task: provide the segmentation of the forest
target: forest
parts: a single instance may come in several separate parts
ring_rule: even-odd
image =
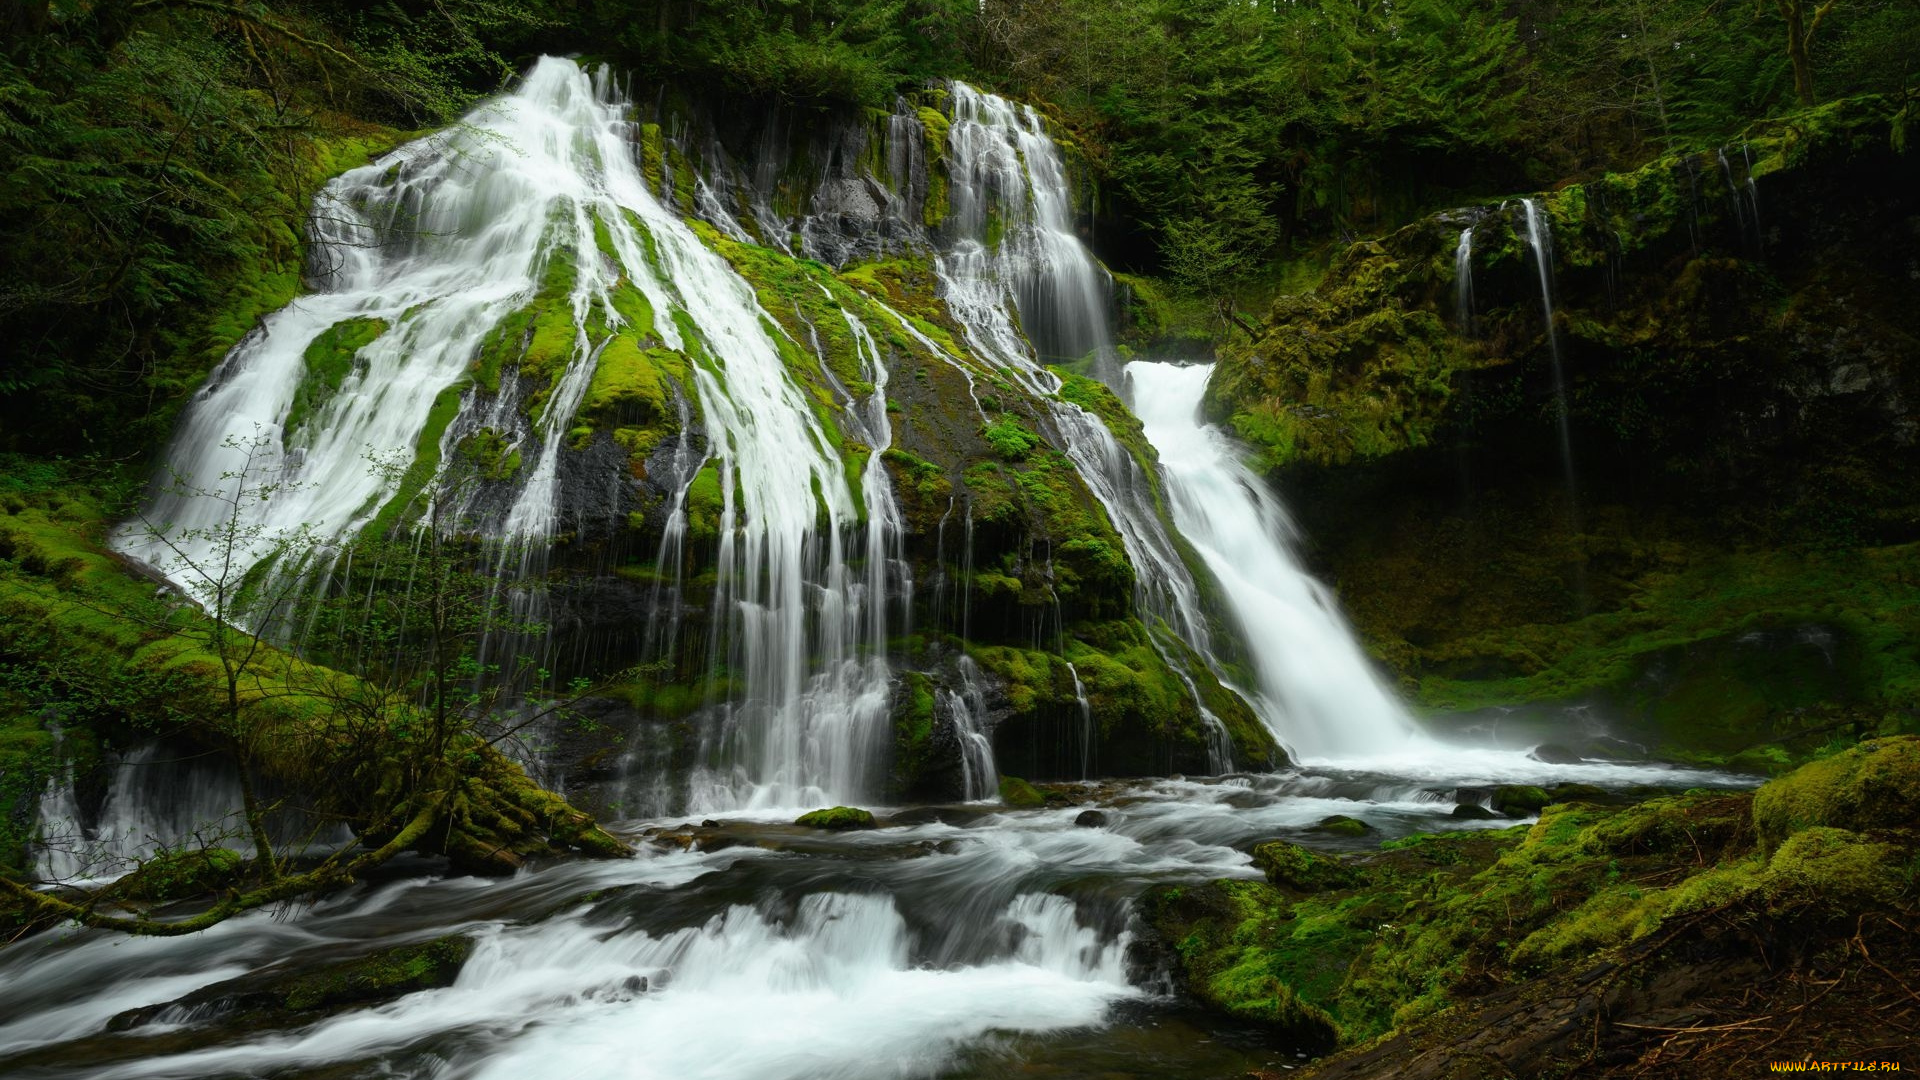
[[[1745,1077],[1775,1061],[1920,1067],[1920,817],[1920,86],[1920,4],[1875,0],[7,0],[0,32],[0,1073],[23,1076],[1248,1077]]]

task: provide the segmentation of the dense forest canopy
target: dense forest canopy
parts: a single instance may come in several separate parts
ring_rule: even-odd
[[[1904,0],[1391,0],[415,0],[305,4],[290,0],[12,0],[0,65],[0,326],[9,354],[0,376],[11,449],[54,445],[73,453],[139,455],[161,436],[177,400],[199,380],[236,329],[292,296],[291,266],[313,187],[369,150],[377,127],[407,130],[442,124],[546,50],[610,60],[642,82],[692,81],[800,109],[884,107],[940,78],[964,77],[1044,104],[1095,171],[1110,219],[1128,223],[1108,255],[1210,295],[1331,240],[1387,227],[1433,207],[1632,166],[1670,147],[1735,140],[1750,121],[1840,96],[1874,93],[1911,99],[1920,83],[1920,8]]]

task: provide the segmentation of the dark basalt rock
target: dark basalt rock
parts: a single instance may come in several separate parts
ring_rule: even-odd
[[[1089,828],[1105,828],[1109,822],[1109,817],[1105,812],[1097,810],[1084,810],[1075,817],[1073,824],[1078,827]]]
[[[1579,764],[1585,760],[1582,756],[1566,746],[1555,743],[1542,743],[1527,754],[1533,760],[1548,764]]]

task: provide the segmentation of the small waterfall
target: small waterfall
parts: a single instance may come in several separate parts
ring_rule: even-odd
[[[1744,196],[1724,147],[1716,149],[1716,158],[1726,181],[1740,236],[1744,242],[1748,234],[1746,206]]]
[[[957,664],[960,679],[958,689],[941,690],[941,700],[959,743],[963,796],[970,801],[994,797],[998,790],[999,780],[987,723],[987,712],[978,676],[978,669],[971,657],[962,656]]]
[[[1569,406],[1554,308],[1552,281],[1553,255],[1551,228],[1537,202],[1530,198],[1520,200],[1524,209],[1527,243],[1535,258],[1540,286],[1546,337],[1551,362],[1560,453],[1573,528],[1578,531],[1578,496],[1570,428]]]
[[[1389,752],[1408,743],[1415,729],[1403,709],[1379,681],[1328,591],[1303,571],[1285,544],[1293,531],[1281,507],[1242,463],[1225,436],[1200,420],[1200,405],[1212,367],[1136,362],[1126,366],[1134,409],[1160,457],[1175,522],[1220,583],[1248,649],[1259,684],[1247,696],[1278,739],[1298,756],[1309,758],[1354,758]]]
[[[1068,661],[1067,666],[1073,680],[1075,698],[1081,721],[1081,779],[1091,779],[1091,759],[1095,736],[1095,729],[1090,702],[1076,666]]]
[[[1456,288],[1455,292],[1456,324],[1461,334],[1470,337],[1474,335],[1474,296],[1472,276],[1472,244],[1473,228],[1469,226],[1461,231],[1455,256]]]
[[[1076,236],[1064,163],[1036,111],[958,82],[952,84],[953,115],[947,153],[951,178],[950,251],[939,259],[949,306],[968,329],[977,351],[996,357],[1020,357],[1022,374],[1044,369],[1027,357],[1037,351],[1039,364],[1074,360],[1109,346],[1111,280]],[[1018,313],[1029,347],[1006,316],[1008,298]],[[1035,379],[1029,388],[1045,387],[1046,379]]]

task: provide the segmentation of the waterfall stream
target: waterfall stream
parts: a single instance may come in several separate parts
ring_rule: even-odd
[[[1302,569],[1285,546],[1293,531],[1282,509],[1262,483],[1244,467],[1223,434],[1200,420],[1201,400],[1212,371],[1211,366],[1137,362],[1127,365],[1131,404],[1160,458],[1175,521],[1220,584],[1251,655],[1258,682],[1249,696],[1277,738],[1300,758],[1360,758],[1393,751],[1409,742],[1415,730],[1405,712],[1376,676],[1329,592]]]
[[[1545,334],[1551,365],[1555,415],[1565,484],[1574,531],[1578,531],[1579,503],[1570,427],[1569,403],[1554,305],[1552,278],[1554,261],[1551,226],[1535,199],[1520,199],[1526,225],[1525,236],[1536,265],[1545,324]]]
[[[1462,229],[1455,255],[1455,306],[1456,324],[1461,334],[1470,337],[1474,334],[1475,301],[1473,288],[1472,251],[1473,227]]]

